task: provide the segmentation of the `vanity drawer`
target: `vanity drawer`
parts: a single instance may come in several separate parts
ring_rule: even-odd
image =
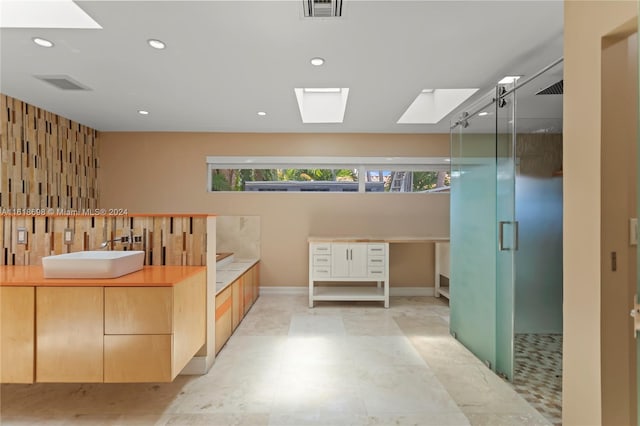
[[[368,277],[384,278],[385,274],[385,272],[384,267],[368,267]]]
[[[384,256],[385,254],[385,244],[368,244],[367,248],[367,252],[369,256]]]
[[[327,254],[331,254],[331,243],[313,243],[312,246],[312,254],[317,255]]]
[[[318,266],[329,266],[331,261],[331,256],[329,255],[314,255],[313,258],[313,265]]]
[[[330,265],[328,265],[324,267],[320,266],[314,266],[313,271],[313,275],[314,279],[323,278],[330,278],[331,276],[331,270],[329,266]]]
[[[383,268],[384,270],[385,262],[385,257],[383,256],[369,256],[368,259],[368,266],[371,267],[376,267]]]

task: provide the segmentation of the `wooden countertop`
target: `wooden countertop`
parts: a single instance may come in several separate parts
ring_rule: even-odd
[[[379,243],[417,243],[440,242],[448,242],[450,238],[448,237],[376,237],[361,237],[357,236],[345,237],[323,237],[313,236],[308,238],[308,242],[356,242]]]
[[[128,286],[137,287],[172,286],[202,271],[206,271],[206,266],[146,266],[141,270],[117,278],[107,279],[60,279],[44,278],[42,266],[0,266],[0,286],[72,286],[118,287]]]

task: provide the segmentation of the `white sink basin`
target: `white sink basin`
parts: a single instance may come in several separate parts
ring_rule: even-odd
[[[83,251],[71,253],[43,257],[42,261],[44,278],[114,278],[134,272],[142,269],[145,255],[145,251]]]

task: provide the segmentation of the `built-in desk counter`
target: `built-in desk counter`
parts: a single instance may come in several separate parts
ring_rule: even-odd
[[[0,383],[62,382],[171,382],[205,343],[206,319],[206,266],[148,266],[139,271],[113,279],[45,279],[40,266],[1,266],[0,271],[0,348],[1,352]]]
[[[309,307],[313,307],[316,301],[382,301],[385,308],[389,307],[389,244],[426,243],[435,243],[435,296],[444,295],[448,296],[448,291],[440,290],[440,275],[448,274],[448,237],[419,237],[409,236],[387,237],[355,236],[329,237],[313,236],[308,238],[309,248]],[[376,282],[376,286],[359,286],[315,284],[320,283]],[[446,259],[446,267],[440,265]]]

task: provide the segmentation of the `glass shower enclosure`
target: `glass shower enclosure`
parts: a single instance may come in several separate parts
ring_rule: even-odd
[[[552,176],[548,159],[559,155],[540,151],[542,145],[550,146],[560,141],[560,169],[561,165],[561,118],[553,127],[530,114],[542,103],[557,103],[558,98],[539,96],[537,85],[545,84],[559,72],[560,59],[526,80],[501,85],[468,108],[451,127],[450,255],[450,332],[490,368],[509,381],[514,378],[514,339],[517,333],[561,333],[561,288],[562,284],[561,259],[561,178],[555,178],[554,188],[548,191]],[[556,240],[552,242],[543,228],[553,228],[539,218],[553,216],[558,228],[553,230]],[[536,234],[544,235],[546,247],[538,241]],[[548,201],[552,192],[557,206]],[[545,249],[554,254],[554,260],[544,253]],[[517,214],[516,207],[529,209]],[[521,176],[521,159],[526,161]],[[543,318],[553,318],[553,326]],[[534,217],[528,213],[534,211],[541,213]],[[518,221],[526,218],[525,226]]]

